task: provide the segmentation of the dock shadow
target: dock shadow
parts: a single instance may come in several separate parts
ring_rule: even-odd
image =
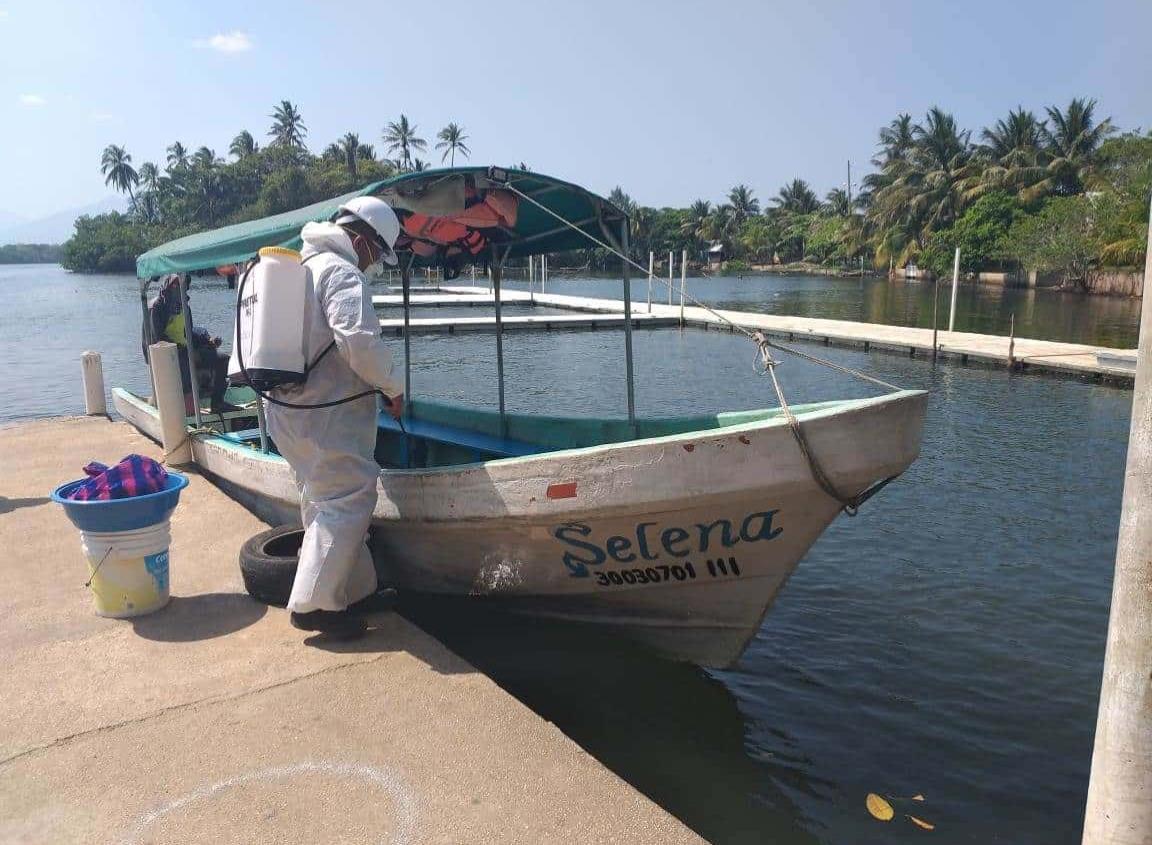
[[[173,596],[168,606],[160,612],[131,619],[136,634],[146,639],[164,642],[191,642],[212,639],[234,633],[257,622],[266,614],[268,607],[241,593],[208,593],[189,596]]]
[[[51,499],[47,497],[11,498],[0,496],[0,515],[6,514],[18,509],[28,507],[36,507],[45,504],[50,503]]]
[[[397,624],[404,621],[395,611],[383,611],[366,616],[367,634],[359,639],[343,640],[319,633],[308,635],[304,641],[304,645],[335,654],[372,654],[390,652],[406,652],[420,661],[436,672],[443,675],[471,674],[478,671],[447,646],[423,631],[415,631],[411,625]]]
[[[806,829],[808,823],[793,796],[811,788],[803,772],[811,770],[790,758],[775,761],[775,769],[756,759],[757,750],[748,744],[748,725],[735,695],[715,673],[689,664],[670,661],[599,626],[524,617],[457,603],[406,597],[403,613],[543,718],[552,723],[597,760],[707,840],[744,845],[769,841],[783,845],[816,845],[820,838]]]

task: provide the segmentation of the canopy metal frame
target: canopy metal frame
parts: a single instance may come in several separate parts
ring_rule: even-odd
[[[513,252],[547,240],[567,230],[577,230],[595,244],[596,240],[585,228],[596,226],[614,250],[625,257],[629,253],[629,219],[627,214],[607,201],[582,189],[578,189],[589,197],[595,214],[572,222],[553,211],[548,212],[561,223],[557,226],[522,237],[507,227],[499,227],[484,253],[473,257],[473,264],[487,261],[489,267],[495,311],[497,390],[500,436],[506,438],[508,430],[502,304],[502,274],[506,262]],[[621,263],[624,309],[625,368],[628,424],[635,436],[637,429],[635,394],[635,377],[630,266],[626,257]],[[483,174],[492,186],[504,186],[540,205],[540,199],[550,194],[578,187],[565,184],[546,184],[533,190],[525,183],[549,178],[542,175],[490,167]],[[404,316],[404,386],[406,407],[412,396],[411,360],[411,271],[417,260],[415,250],[400,248],[399,252]],[[185,342],[187,346],[196,425],[202,426],[198,377],[193,344],[191,320],[185,319]],[[141,300],[146,342],[150,344],[155,340],[151,337],[147,291],[150,280],[141,280]],[[257,415],[262,451],[268,451],[268,439],[263,403],[257,398]],[[182,309],[187,316],[187,286],[190,277],[188,273],[179,273],[179,289]],[[459,171],[446,171],[423,188],[428,188],[440,181],[459,175]],[[544,249],[540,254],[545,255],[554,250]]]

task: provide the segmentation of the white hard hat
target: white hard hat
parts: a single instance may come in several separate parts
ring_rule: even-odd
[[[394,245],[400,233],[400,223],[393,209],[381,199],[371,196],[356,197],[338,208],[336,224],[344,224],[359,220],[368,224],[377,234],[384,249],[382,260],[390,266],[397,266],[398,259],[394,250]]]

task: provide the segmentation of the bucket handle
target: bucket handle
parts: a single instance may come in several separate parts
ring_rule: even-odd
[[[114,549],[113,545],[109,547],[102,559],[93,570],[91,575],[87,582],[84,585],[85,588],[89,588],[100,568]]]

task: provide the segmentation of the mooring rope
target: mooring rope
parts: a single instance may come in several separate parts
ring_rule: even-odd
[[[843,511],[850,516],[855,516],[860,506],[893,480],[897,476],[891,476],[873,485],[854,497],[845,496],[836,489],[816,457],[798,420],[788,403],[776,373],[778,363],[768,350],[775,349],[894,391],[901,391],[900,387],[857,370],[771,341],[762,330],[752,331],[731,320],[707,304],[689,294],[682,287],[680,293],[683,299],[704,310],[732,329],[740,332],[757,345],[759,359],[763,365],[762,373],[770,376],[779,403],[789,427],[817,485],[830,497],[839,503]],[[544,212],[637,269],[642,275],[649,276],[648,269],[607,243],[586,232],[508,181],[506,187]],[[657,279],[675,294],[675,283],[653,275],[652,279]]]

